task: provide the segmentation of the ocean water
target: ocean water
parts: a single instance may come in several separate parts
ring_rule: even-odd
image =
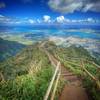
[[[93,25],[89,26],[77,26],[73,25],[69,26],[58,26],[60,25],[52,26],[43,26],[39,25],[41,26],[0,26],[0,37],[4,39],[6,39],[10,41],[15,41],[26,45],[32,43],[33,43],[47,39],[48,39],[58,44],[66,46],[75,45],[79,45],[77,46],[81,45],[82,46],[86,49],[91,52],[95,52],[99,54],[100,56],[100,28],[99,24],[98,26],[95,25],[94,27]]]
[[[99,25],[95,26],[97,25],[93,26],[94,25],[89,26],[85,26],[87,25],[83,26],[77,26],[73,25],[69,26],[59,26],[55,25],[57,26],[0,26],[0,36],[8,34],[15,35],[25,35],[23,36],[30,38],[28,37],[40,38],[44,39],[42,38],[49,38],[47,37],[52,36],[67,37],[72,36],[74,37],[87,38],[100,40],[100,27]]]

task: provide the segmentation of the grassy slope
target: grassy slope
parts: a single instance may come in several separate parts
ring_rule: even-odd
[[[1,90],[0,88],[1,99],[7,99],[11,100],[13,98],[16,100],[16,99],[29,100],[33,100],[31,99],[35,98],[35,100],[42,100],[47,88],[49,82],[52,75],[52,68],[48,59],[45,53],[39,50],[38,45],[37,43],[36,45],[32,46],[30,46],[25,49],[14,57],[10,59],[6,60],[7,61],[0,64],[0,68],[1,72],[0,72],[6,81],[7,82],[3,82],[3,80],[0,84]],[[76,57],[80,57],[84,59],[87,59],[92,61],[97,62],[93,57],[92,58],[88,51],[81,47],[77,47],[73,46],[67,48],[59,46],[54,46],[56,45],[52,42],[48,42],[45,47],[49,50],[49,52],[53,54],[58,57],[59,55],[59,60],[64,64],[66,68],[68,68],[76,74],[80,76],[84,77],[84,85],[88,90],[92,90],[90,91],[89,91],[92,95],[94,99],[95,100],[99,100],[100,96],[100,95],[93,82],[86,74],[84,74],[80,67],[76,65],[72,65],[74,64],[72,63],[80,65],[80,60],[71,59],[71,58]],[[95,76],[99,77],[93,65],[86,63],[84,64],[86,65],[88,70],[92,72]],[[67,57],[71,57],[70,59]]]
[[[91,79],[91,78],[86,75],[83,71],[81,67],[78,65],[81,65],[81,59],[88,60],[92,62],[99,63],[95,58],[93,58],[87,50],[80,46],[81,47],[76,47],[75,45],[68,47],[56,46],[53,42],[49,42],[46,46],[47,49],[54,55],[63,63],[65,67],[70,69],[74,73],[82,77],[83,79],[84,85],[87,89],[88,91],[89,89],[90,94],[94,100],[99,100],[100,98],[100,93],[97,88],[96,88],[94,83]],[[90,63],[84,62],[85,66],[88,70],[90,72],[99,79],[100,79],[100,75],[97,68]],[[72,59],[74,58],[82,58],[80,59]]]
[[[52,68],[49,61],[47,56],[46,56],[44,52],[40,51],[38,47],[38,44],[37,44],[33,46],[30,46],[26,48],[21,52],[14,57],[9,59],[4,62],[0,64],[0,73],[6,81],[1,81],[0,86],[0,99],[9,100],[13,100],[11,99],[18,100],[32,100],[34,98],[36,100],[43,100],[43,97],[45,93],[50,80],[52,75]]]

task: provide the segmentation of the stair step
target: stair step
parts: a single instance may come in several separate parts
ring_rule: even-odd
[[[67,73],[65,73],[60,74],[63,76],[74,76],[76,74],[70,73],[65,74]]]

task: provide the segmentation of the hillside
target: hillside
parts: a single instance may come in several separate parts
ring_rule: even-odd
[[[48,42],[45,44],[45,48],[53,55],[54,55],[55,58],[61,62],[66,69],[68,69],[76,75],[80,77],[83,81],[83,84],[85,88],[86,88],[90,96],[91,96],[93,100],[99,100],[100,98],[100,94],[99,90],[96,85],[95,83],[96,82],[92,80],[94,79],[91,79],[89,75],[83,71],[82,66],[84,65],[87,70],[95,77],[99,80],[100,80],[100,66],[99,68],[100,63],[99,63],[100,61],[99,61],[90,54],[90,52],[89,52],[81,46],[78,46],[78,47],[74,45],[72,45],[68,47],[64,47],[60,45],[56,46],[58,45],[56,45],[51,41],[52,42]]]
[[[24,49],[19,53],[16,56],[12,57],[1,63],[0,64],[0,88],[1,86],[0,92],[1,96],[0,97],[2,99],[6,99],[10,100],[13,98],[16,100],[20,98],[20,99],[25,100],[33,100],[31,99],[35,98],[35,100],[43,100],[43,98],[46,92],[48,86],[51,79],[53,70],[51,69],[53,68],[49,60],[47,55],[46,54],[44,49],[44,51],[40,49],[40,45],[43,45],[40,43],[36,43],[36,44],[29,46]],[[90,55],[90,53],[85,49],[81,46],[78,47],[74,45],[68,47],[64,47],[60,45],[55,45],[54,42],[46,41],[44,48],[52,55],[62,63],[66,69],[68,69],[73,73],[78,76],[83,80],[83,84],[86,89],[87,89],[88,93],[92,96],[93,100],[99,100],[100,96],[97,88],[95,84],[90,78],[90,77],[85,74],[84,73],[81,67],[81,60],[84,60],[93,62],[98,63],[98,61]],[[100,79],[100,76],[98,72],[97,73],[97,69],[93,64],[86,62],[84,62],[84,63],[86,67],[93,75],[99,79]]]
[[[17,53],[23,48],[26,46],[17,42],[5,40],[1,38],[0,39],[0,61],[2,61],[9,57],[13,56]]]
[[[11,58],[1,63],[0,64],[0,76],[1,80],[0,87],[1,87],[0,92],[0,99],[6,99],[10,100],[13,99],[18,100],[16,99],[28,100],[32,100],[32,98],[35,98],[35,100],[42,100],[45,93],[50,80],[52,75],[52,68],[47,56],[46,55],[45,53],[40,50],[39,51],[38,44],[36,44],[31,46],[30,46],[24,49],[14,57]]]

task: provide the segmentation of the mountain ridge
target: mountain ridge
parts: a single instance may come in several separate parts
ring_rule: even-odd
[[[13,41],[3,40],[5,39],[0,38],[0,61],[4,61],[6,59],[15,55],[22,49],[26,47],[27,46],[20,43]]]

